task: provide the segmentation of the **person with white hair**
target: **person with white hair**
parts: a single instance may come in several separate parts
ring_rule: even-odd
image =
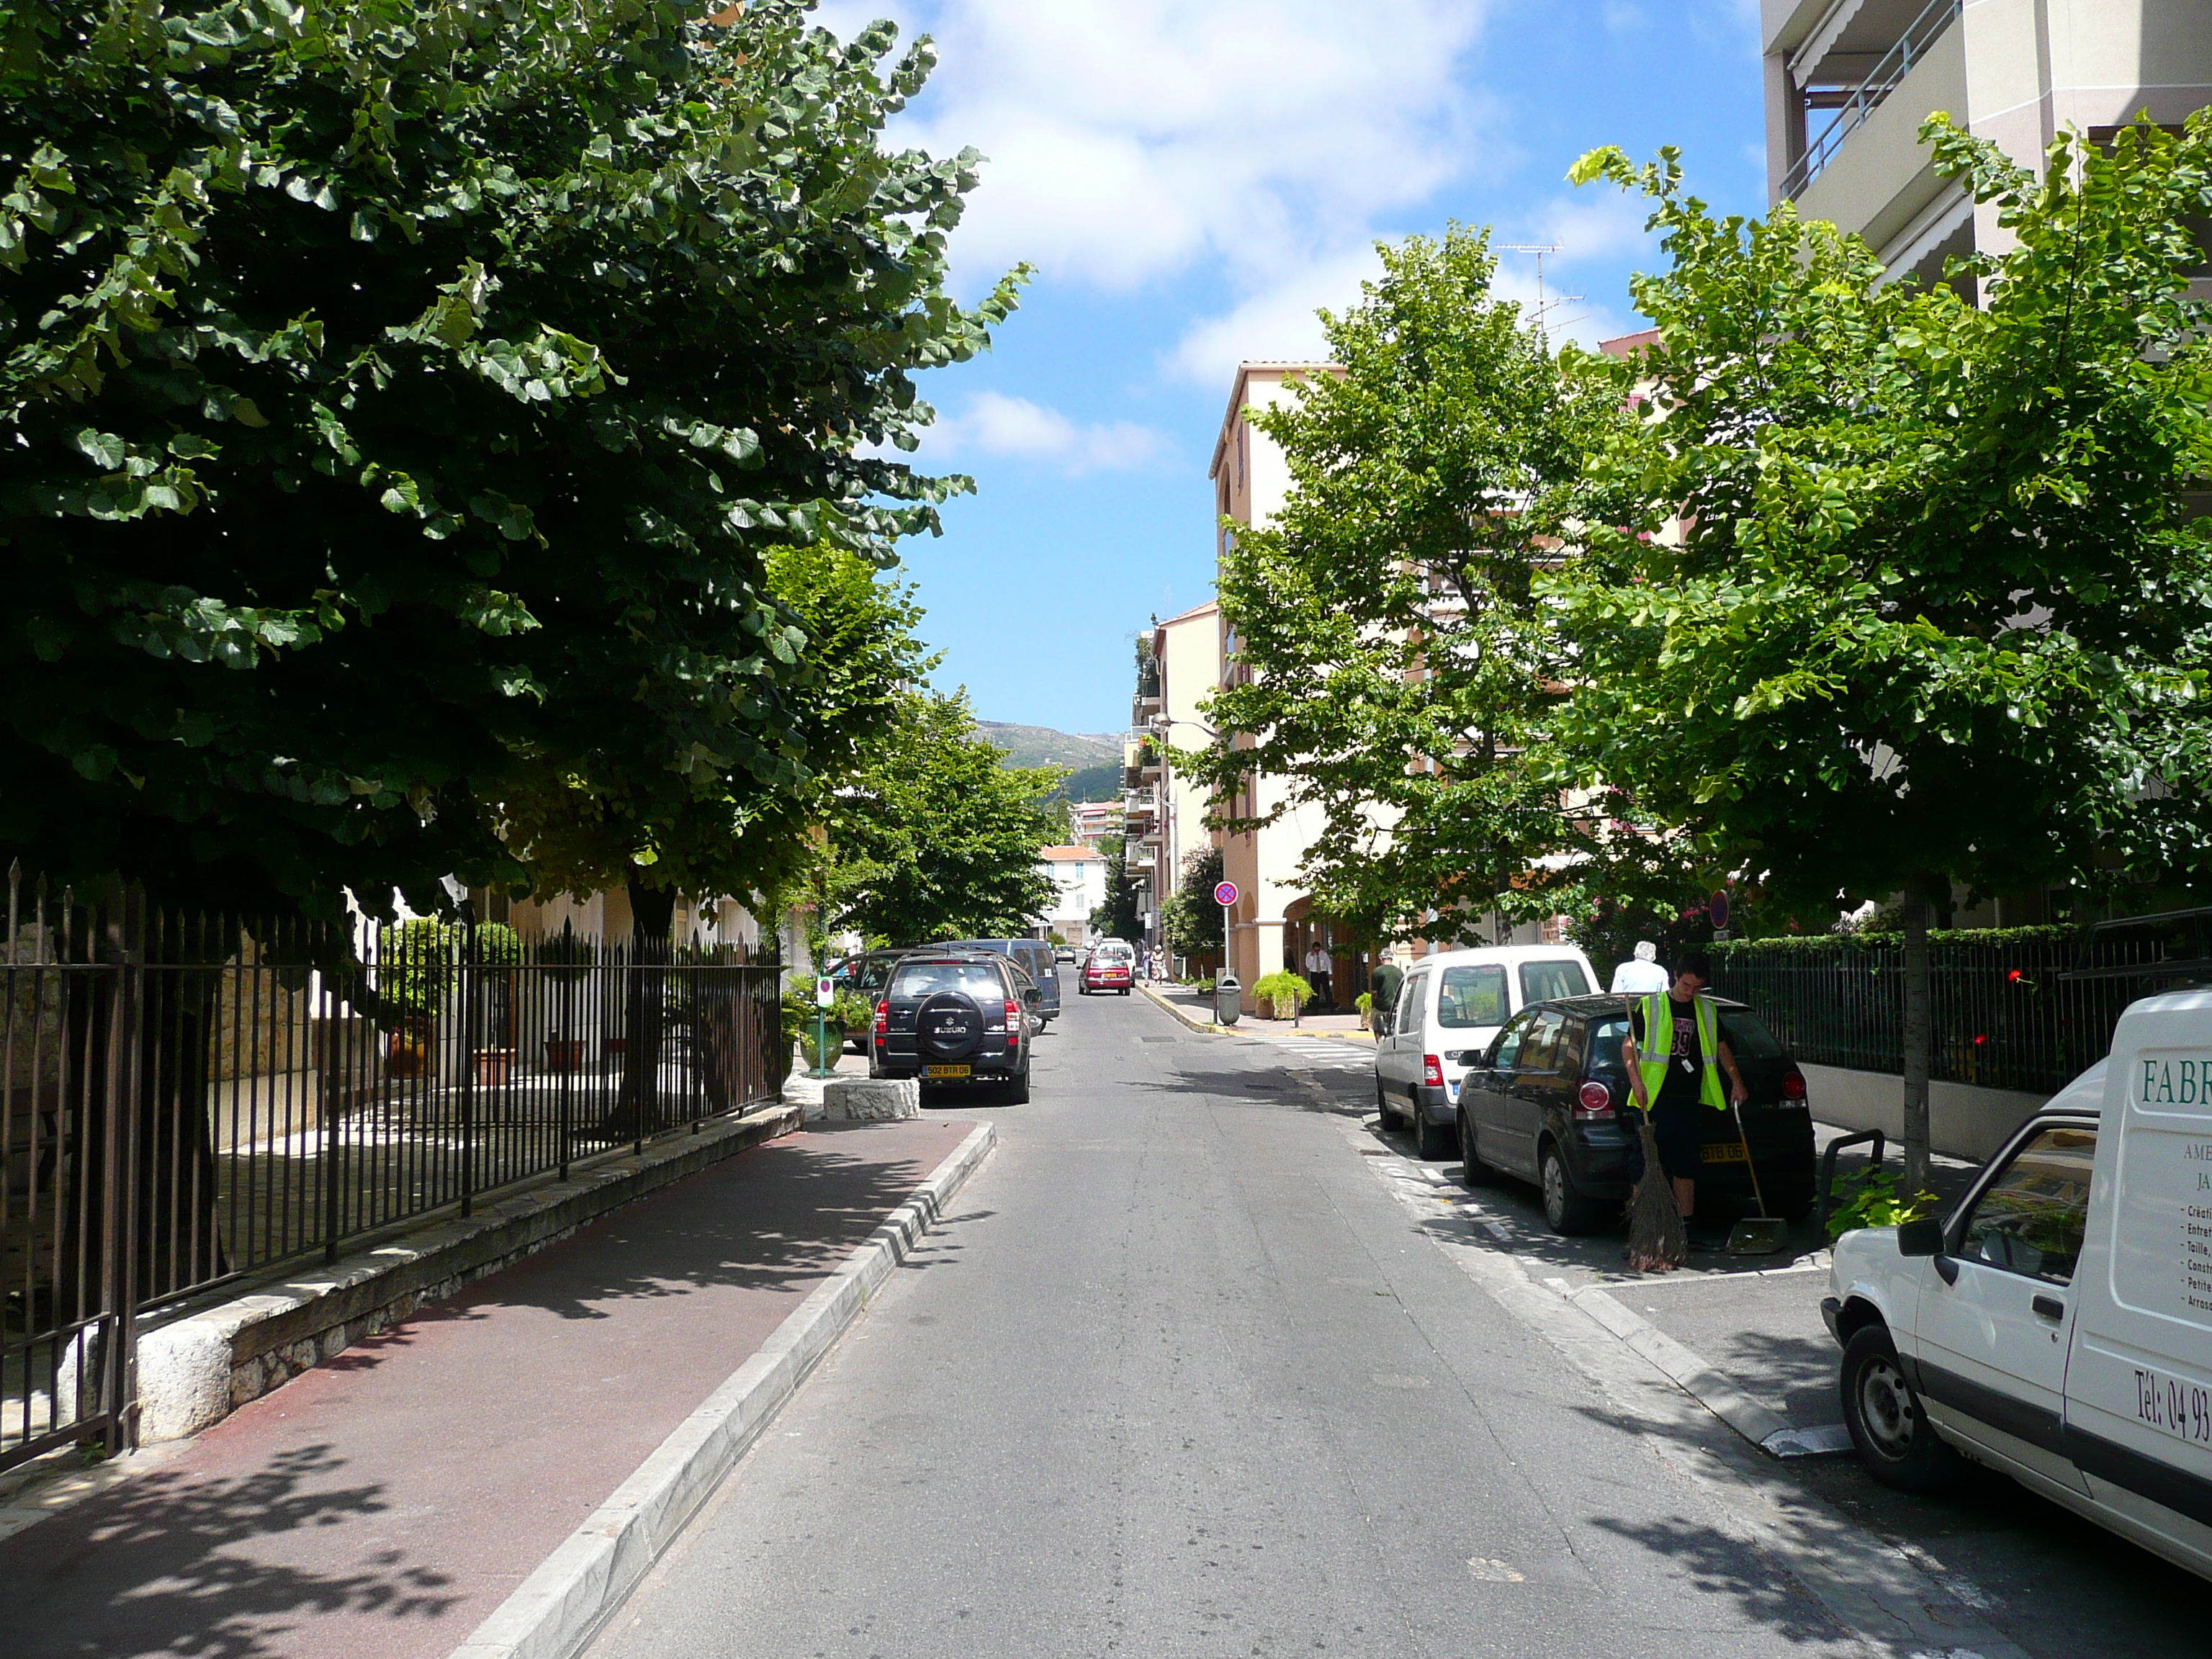
[[[1612,993],[1637,996],[1669,989],[1673,977],[1656,960],[1656,947],[1651,941],[1639,941],[1634,947],[1633,957],[1617,965],[1609,988]]]

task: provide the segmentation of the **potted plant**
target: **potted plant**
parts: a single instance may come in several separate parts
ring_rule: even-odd
[[[1362,992],[1354,1000],[1361,1030],[1371,1030],[1372,993]]]
[[[462,930],[439,917],[413,918],[382,933],[376,969],[376,988],[387,1035],[386,1072],[397,1077],[428,1077],[437,1072],[436,1021],[452,988]]]
[[[503,1085],[513,1079],[517,1050],[514,1044],[514,970],[522,963],[524,953],[520,938],[512,927],[503,923],[487,923],[461,933],[463,948],[468,951],[473,973],[471,994],[478,999],[475,1031],[478,1042],[471,1056],[475,1081],[480,1085]]]
[[[1279,969],[1261,976],[1254,985],[1254,994],[1261,1018],[1294,1018],[1300,1008],[1315,996],[1312,986],[1301,976],[1288,970]]]

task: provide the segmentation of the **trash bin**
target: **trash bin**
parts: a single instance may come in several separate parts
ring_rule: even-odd
[[[1218,1024],[1231,1025],[1237,1023],[1240,1016],[1241,983],[1233,975],[1224,974],[1217,981],[1214,994],[1215,1018]]]

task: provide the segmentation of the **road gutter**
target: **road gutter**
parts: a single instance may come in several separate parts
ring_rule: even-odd
[[[1340,1121],[1347,1141],[1425,1225],[1423,1231],[1461,1271],[1592,1382],[1660,1462],[1704,1492],[1741,1527],[1745,1541],[1780,1559],[1843,1632],[1859,1639],[1865,1652],[1902,1659],[2032,1659],[2027,1651],[1985,1620],[1988,1598],[1922,1551],[1893,1548],[1808,1492],[1779,1486],[1773,1455],[1754,1456],[1744,1442],[1761,1443],[1688,1389],[1654,1354],[1677,1349],[1687,1370],[1710,1370],[1700,1359],[1594,1287],[1566,1293],[1535,1283],[1512,1257],[1485,1244],[1474,1233],[1475,1218],[1439,1196],[1412,1163],[1394,1152],[1374,1157],[1370,1133],[1358,1121]],[[1779,1417],[1745,1398],[1741,1403],[1786,1430]],[[1602,1310],[1607,1304],[1628,1322],[1617,1330]],[[1761,1417],[1739,1413],[1753,1427]],[[1716,1434],[1717,1421],[1735,1432]],[[1658,1341],[1642,1340],[1638,1325]]]
[[[782,1322],[761,1348],[684,1419],[620,1487],[454,1650],[451,1659],[568,1659],[598,1632],[844,1331],[865,1312],[873,1294],[942,1216],[952,1198],[995,1146],[995,1130],[981,1123],[938,1167],[925,1182]]]

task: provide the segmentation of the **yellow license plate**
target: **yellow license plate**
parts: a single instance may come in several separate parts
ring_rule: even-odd
[[[972,1075],[972,1068],[967,1065],[930,1065],[925,1067],[925,1075],[933,1079],[963,1079]]]
[[[1702,1161],[1708,1163],[1746,1163],[1749,1161],[1745,1148],[1740,1144],[1706,1144],[1701,1149]]]

